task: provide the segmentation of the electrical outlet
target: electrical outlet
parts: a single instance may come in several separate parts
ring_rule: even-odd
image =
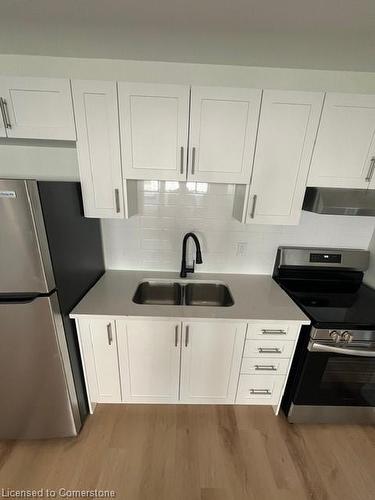
[[[247,253],[247,242],[238,242],[237,245],[236,255],[239,256],[245,256]]]

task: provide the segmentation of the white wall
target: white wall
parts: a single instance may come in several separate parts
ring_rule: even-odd
[[[230,185],[198,183],[173,183],[153,181],[139,181],[138,186],[140,215],[127,220],[102,220],[106,267],[112,269],[143,269],[178,270],[180,265],[182,237],[188,231],[196,232],[201,242],[204,264],[198,266],[199,270],[208,272],[253,273],[267,274],[272,273],[276,250],[279,245],[296,245],[359,248],[367,249],[373,232],[375,218],[362,217],[326,216],[304,212],[299,226],[285,226],[243,225],[232,218],[233,195],[234,187]],[[238,255],[238,243],[246,245],[244,255]]]
[[[54,57],[11,55],[0,54],[0,75],[37,76],[113,80],[163,82],[205,85],[223,85],[267,88],[370,93],[375,93],[375,72],[338,71],[299,69],[200,64],[121,60]]]
[[[75,143],[56,141],[23,141],[11,139],[13,140],[0,140],[0,178],[25,178],[43,180],[79,180],[77,155],[75,145]]]

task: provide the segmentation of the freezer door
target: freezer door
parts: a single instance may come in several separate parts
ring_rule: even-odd
[[[32,181],[12,180],[0,180],[0,294],[45,293],[54,289],[54,280],[45,231],[36,182]]]
[[[0,439],[44,438],[74,436],[78,433],[81,424],[62,323],[58,311],[58,303],[56,293],[48,297],[40,297],[28,302],[0,302]]]

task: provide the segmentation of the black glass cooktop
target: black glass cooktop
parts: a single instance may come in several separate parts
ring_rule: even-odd
[[[375,329],[375,290],[362,283],[363,273],[347,273],[333,276],[315,276],[314,280],[311,274],[302,278],[291,275],[280,277],[276,280],[282,287],[310,318],[315,326],[322,328],[330,328],[351,329],[358,328]]]

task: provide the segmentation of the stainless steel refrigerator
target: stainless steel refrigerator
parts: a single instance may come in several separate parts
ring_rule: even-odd
[[[104,272],[100,224],[98,220],[84,218],[79,184],[67,182],[42,182],[18,180],[0,180],[0,422],[0,439],[65,437],[77,435],[88,413],[78,342],[74,324],[69,318],[69,312]]]

